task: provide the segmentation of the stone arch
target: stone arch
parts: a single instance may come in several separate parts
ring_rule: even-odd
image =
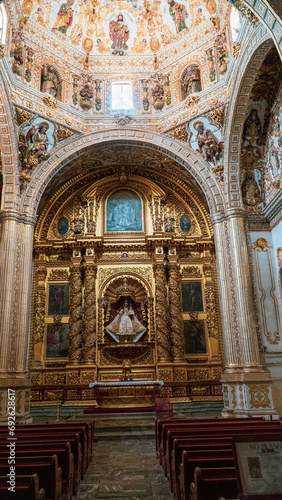
[[[274,41],[281,58],[282,60],[282,19],[281,21],[282,12],[280,0],[243,0],[243,3],[259,18],[261,22],[267,29]]]
[[[137,145],[142,147],[159,151],[182,165],[195,180],[204,194],[211,213],[223,212],[225,208],[225,203],[223,193],[221,188],[218,184],[210,166],[206,163],[200,155],[187,146],[172,137],[159,133],[151,131],[145,131],[129,128],[122,128],[98,132],[94,132],[79,138],[68,140],[64,146],[56,147],[48,160],[39,165],[32,177],[32,180],[22,197],[20,209],[25,213],[36,215],[37,208],[41,197],[46,187],[56,173],[60,170],[68,163],[78,157],[88,148],[102,143],[106,144]]]
[[[229,116],[225,130],[225,165],[227,193],[227,205],[234,207],[243,206],[242,201],[240,183],[240,156],[243,126],[246,118],[246,114],[249,100],[249,95],[260,67],[267,53],[273,45],[273,41],[268,32],[264,27],[260,25],[253,34],[250,44],[240,56],[241,58],[235,84],[229,105]]]
[[[0,139],[2,163],[3,185],[2,197],[0,209],[12,210],[16,210],[18,206],[19,192],[19,168],[18,145],[18,138],[16,134],[16,128],[8,95],[4,83],[3,73],[5,70],[2,62],[0,65]]]

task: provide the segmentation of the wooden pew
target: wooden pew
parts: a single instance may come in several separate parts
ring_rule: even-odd
[[[38,474],[34,474],[30,476],[24,476],[17,475],[17,480],[15,490],[15,492],[8,493],[7,488],[7,476],[0,476],[0,496],[1,500],[11,499],[18,500],[45,500],[45,490],[42,488],[39,489],[39,479]],[[6,494],[9,493],[9,495]]]
[[[43,426],[45,427],[37,429],[33,429],[28,425],[21,428],[17,427],[16,432],[16,436],[18,440],[29,436],[36,437],[44,439],[49,437],[52,439],[59,437],[62,442],[64,441],[66,442],[73,437],[78,435],[81,446],[82,455],[81,464],[81,474],[83,479],[87,468],[88,460],[88,447],[86,435],[83,429],[69,429],[63,430],[59,428],[53,429],[48,426]],[[5,434],[0,428],[0,439],[7,434],[7,430]]]
[[[203,466],[200,462],[204,459],[229,459],[226,461],[232,460],[232,467],[234,464],[234,460],[232,447],[228,444],[223,446],[221,445],[212,447],[206,446],[201,449],[195,447],[187,449],[187,445],[183,446],[176,446],[177,453],[177,457],[175,459],[175,449],[173,450],[172,465],[172,469],[169,478],[170,486],[172,491],[174,491],[176,497],[178,498],[180,489],[179,485],[180,481],[180,466],[183,460],[182,452],[185,456],[185,459],[190,460],[196,461],[198,458],[199,462],[194,466]],[[192,470],[192,474],[190,477],[190,483],[193,479],[193,475],[194,467]],[[186,474],[188,469],[185,469],[185,474]],[[179,452],[182,455],[178,456]],[[191,468],[189,470],[191,473]]]
[[[236,476],[235,467],[213,468],[202,469],[197,467],[194,472],[194,482],[191,483],[190,488],[190,500],[217,500],[220,495],[223,495],[229,497],[237,497],[238,493],[238,488]],[[187,486],[189,489],[189,485],[184,482],[184,491],[181,484],[181,500],[188,500],[189,493],[187,497]]]
[[[81,422],[83,423],[76,422],[62,423],[64,422],[45,424],[25,424],[17,425],[17,429],[29,429],[36,430],[47,429],[52,429],[62,431],[78,430],[81,429],[84,431],[86,437],[88,450],[87,464],[91,460],[93,453],[94,428],[94,422],[90,421],[91,422]]]
[[[266,423],[262,426],[256,425],[255,427],[249,426],[243,426],[243,423],[239,426],[227,427],[221,428],[221,426],[217,428],[203,429],[198,430],[194,429],[188,433],[186,429],[183,431],[173,431],[169,430],[167,433],[167,440],[164,446],[164,454],[163,465],[166,474],[171,465],[171,456],[173,448],[173,441],[177,438],[181,438],[190,439],[188,436],[194,436],[190,438],[195,439],[208,440],[211,438],[215,438],[222,442],[225,438],[239,435],[258,434],[260,435],[265,434],[274,434],[272,433],[280,434],[282,431],[282,427],[279,421],[274,425],[266,425]]]
[[[174,433],[168,432],[167,436],[172,439],[166,444],[167,451],[166,456],[164,463],[165,474],[166,473],[170,479],[170,483],[172,486],[172,470],[176,471],[176,481],[178,476],[179,464],[181,463],[181,459],[182,451],[186,449],[185,445],[190,446],[192,445],[191,440],[188,436],[184,437],[176,438]],[[213,445],[212,447],[216,446],[216,448],[221,447],[231,446],[231,437],[226,443],[221,440],[214,443],[211,442],[208,437],[207,446]],[[250,428],[242,425],[238,427],[241,433],[248,434],[248,430],[249,428],[251,433],[254,433],[254,428],[252,427]],[[270,427],[265,427],[261,428],[258,426],[255,427],[255,433],[257,430],[260,434],[263,429],[264,433],[266,428],[268,433]],[[197,436],[201,437],[201,430],[196,430],[193,434],[197,439]],[[282,432],[282,428],[279,423],[276,429],[276,432],[281,433]],[[231,429],[224,427],[221,437],[225,436],[225,432]],[[210,433],[209,437],[212,437],[214,428]],[[177,448],[179,442],[179,451]],[[198,449],[195,446],[194,449]],[[273,426],[270,428],[273,429]],[[184,434],[186,435],[186,431]]]
[[[62,492],[62,470],[58,466],[58,460],[56,454],[51,457],[37,457],[32,460],[30,458],[28,462],[21,463],[18,459],[16,466],[16,476],[38,474],[40,483],[40,485],[44,488],[45,492],[46,500],[61,500]],[[8,465],[6,459],[0,459],[0,475],[2,476],[6,475],[10,470],[10,465]]]
[[[64,445],[40,445],[39,447],[29,446],[19,444],[16,448],[16,464],[26,458],[26,463],[34,457],[51,457],[55,454],[58,458],[58,465],[62,470],[62,493],[64,496],[64,500],[72,499],[71,498],[73,494],[74,470],[73,462],[74,458],[71,449],[70,443],[69,442]],[[0,460],[4,458],[7,462],[10,452],[8,449],[4,448],[0,450]]]
[[[166,455],[166,444],[168,440],[168,436],[173,434],[176,437],[187,437],[190,435],[195,436],[198,431],[204,436],[216,431],[218,429],[219,434],[224,429],[251,428],[255,428],[252,419],[244,419],[246,422],[236,422],[234,418],[230,423],[228,418],[227,420],[209,422],[208,425],[198,424],[197,422],[189,423],[185,423],[178,425],[163,426],[159,454],[160,463],[165,466],[164,460]],[[279,421],[262,421],[255,424],[256,429],[260,430],[261,429],[272,430],[275,432],[282,429],[281,422]]]
[[[30,449],[38,449],[43,451],[45,446],[49,447],[55,445],[65,445],[66,441],[58,436],[55,437],[47,436],[47,438],[43,436],[25,436],[19,438],[17,434],[16,449],[16,453],[21,445],[30,446]],[[74,437],[68,437],[67,442],[69,442],[71,446],[71,451],[74,456],[74,465],[73,486],[74,494],[77,491],[82,474],[81,461],[81,444],[79,441],[79,436],[77,435]],[[7,445],[7,440],[0,439],[0,449]]]
[[[265,418],[261,417],[245,418],[240,418],[203,418],[197,419],[181,418],[183,419],[175,418],[169,418],[164,420],[156,419],[155,422],[156,452],[158,456],[158,451],[161,440],[162,432],[162,428],[168,428],[172,427],[176,425],[184,427],[186,424],[191,425],[197,424],[199,426],[206,426],[210,424],[215,424],[222,423],[223,425],[237,422],[239,426],[239,423],[251,421],[255,426],[257,422],[258,423],[265,422]]]

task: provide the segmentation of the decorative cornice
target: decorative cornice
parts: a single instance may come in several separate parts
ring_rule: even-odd
[[[15,211],[3,211],[1,212],[0,213],[0,223],[8,221],[13,221],[21,224],[32,225],[30,226],[35,226],[37,220],[37,216],[33,216],[25,214],[20,213]]]

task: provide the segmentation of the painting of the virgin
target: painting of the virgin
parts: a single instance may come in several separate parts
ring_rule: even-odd
[[[111,194],[107,202],[107,231],[115,231],[119,232],[124,231],[142,231],[142,205],[141,200],[137,194],[133,191],[125,189],[121,189]]]

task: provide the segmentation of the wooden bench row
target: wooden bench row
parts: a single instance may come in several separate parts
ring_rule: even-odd
[[[9,498],[16,500],[45,500],[45,491],[43,488],[39,489],[39,479],[38,474],[34,474],[30,476],[23,476],[17,475],[17,483],[19,486],[15,491],[10,494]],[[4,500],[7,498],[7,476],[0,476],[0,498]]]
[[[160,462],[163,467],[165,473],[168,477],[171,489],[174,493],[175,500],[217,500],[219,496],[235,497],[238,491],[232,447],[232,436],[261,436],[277,434],[282,434],[282,429],[280,421],[267,421],[260,419],[245,418],[243,419],[205,419],[201,420],[183,419],[169,419],[156,422],[156,451]]]
[[[92,423],[72,423],[68,424],[45,424],[17,425],[15,432],[16,472],[16,492],[23,490],[23,496],[27,487],[33,488],[33,496],[28,497],[32,499],[37,497],[41,500],[43,492],[34,486],[36,479],[31,479],[36,473],[39,477],[39,487],[45,489],[45,500],[60,500],[63,494],[64,500],[70,500],[77,491],[80,482],[83,478],[93,453],[93,444],[94,432]],[[0,477],[6,476],[6,484],[2,489],[6,488],[7,494],[7,472],[10,467],[8,460],[10,452],[7,446],[7,428],[0,426]],[[12,443],[12,437],[8,442]],[[32,486],[29,485],[32,480]],[[6,497],[0,496],[1,499]]]

